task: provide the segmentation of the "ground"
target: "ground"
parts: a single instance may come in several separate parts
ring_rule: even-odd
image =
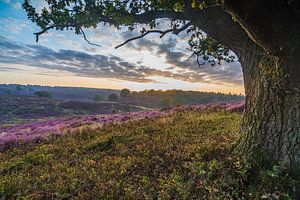
[[[106,124],[104,127],[93,129],[88,126],[75,133],[59,136],[53,135],[44,140],[30,142],[13,146],[0,152],[0,196],[4,199],[261,199],[292,199],[296,183],[285,171],[284,167],[276,166],[269,170],[257,169],[254,163],[250,164],[239,158],[233,157],[231,151],[238,134],[242,114],[238,112],[232,112],[214,109],[210,110],[177,112],[159,117],[114,124]]]

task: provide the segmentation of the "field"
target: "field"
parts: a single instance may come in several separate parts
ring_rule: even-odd
[[[139,111],[143,110],[142,108],[137,106],[119,103],[109,102],[91,102],[69,101],[64,101],[47,98],[44,98],[32,96],[1,95],[0,95],[0,126],[8,126],[16,124],[23,124],[32,121],[37,121],[54,118],[78,115],[91,114],[110,114],[113,112],[118,112]]]
[[[261,199],[292,199],[292,194],[295,189],[296,184],[281,166],[276,166],[272,169],[268,170],[259,169],[240,158],[232,156],[231,150],[237,137],[242,115],[240,107],[228,104],[224,105],[195,106],[191,107],[187,106],[152,112],[157,114],[150,114],[145,112],[137,117],[128,116],[119,120],[112,119],[108,122],[99,121],[94,124],[88,124],[65,134],[47,134],[32,140],[18,140],[8,142],[0,152],[0,196],[4,199]],[[93,126],[96,124],[103,124],[100,126]]]

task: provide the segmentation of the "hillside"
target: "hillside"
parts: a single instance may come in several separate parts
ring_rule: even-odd
[[[261,170],[239,158],[231,156],[230,150],[238,135],[238,131],[242,114],[234,111],[241,107],[230,105],[208,105],[191,107],[187,106],[160,111],[145,112],[141,114],[121,115],[110,115],[103,118],[88,119],[96,123],[89,123],[80,119],[76,122],[84,122],[72,131],[68,131],[63,134],[48,134],[44,133],[42,137],[33,138],[29,140],[17,140],[8,142],[8,146],[0,151],[0,196],[4,199],[143,199],[277,199],[292,199],[290,195],[295,188],[295,183],[282,167],[276,166],[268,171]],[[13,135],[22,134],[22,131],[16,131]],[[28,130],[19,127],[14,130]],[[102,124],[102,126],[93,126],[97,124]],[[61,121],[62,125],[67,121]],[[65,128],[70,130],[70,126]]]
[[[96,96],[100,97],[101,101],[109,102],[109,94],[116,94],[118,97],[118,102],[127,104],[136,105],[152,108],[159,108],[178,105],[186,105],[223,102],[227,102],[231,101],[244,100],[244,96],[235,94],[229,94],[209,92],[192,91],[174,90],[168,90],[164,91],[160,90],[156,90],[132,91],[130,96],[123,98],[120,95],[121,90],[87,88],[65,87],[56,87],[33,85],[2,84],[0,84],[0,95],[28,96],[34,96],[36,92],[42,91],[50,93],[53,99],[57,100],[70,101],[90,102],[94,101]]]
[[[8,84],[0,84],[0,94],[6,94],[22,96],[33,96],[36,91],[47,91],[52,93],[53,94],[53,98],[59,100],[65,100],[86,101],[93,101],[93,97],[97,94],[105,96],[107,96],[112,93],[114,93],[118,94],[119,92],[118,90],[104,89],[87,88],[71,87],[59,87],[57,86],[53,87],[49,86],[31,85]]]
[[[32,96],[6,95],[0,95],[0,126],[8,126],[16,124],[23,124],[30,121],[43,120],[51,118],[64,117],[77,115],[96,114],[110,114],[114,112],[129,112],[142,111],[143,108],[132,105],[125,104],[112,102],[98,102],[76,101],[62,101],[49,98],[44,98]]]
[[[134,91],[124,98],[120,96],[121,91],[117,90],[64,87],[56,87],[29,85],[0,84],[0,128],[3,126],[10,126],[16,124],[23,124],[31,121],[42,120],[60,117],[64,117],[77,115],[102,114],[108,114],[124,112],[133,112],[152,109],[159,109],[183,105],[193,105],[224,102],[239,101],[243,101],[244,97],[240,95],[205,92],[193,91],[171,90],[162,91],[160,90],[147,90],[138,92]],[[108,99],[111,94],[117,95],[117,100]],[[38,96],[40,95],[47,95],[45,96]]]

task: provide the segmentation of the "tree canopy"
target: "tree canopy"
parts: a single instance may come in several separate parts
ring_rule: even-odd
[[[118,28],[126,26],[130,30],[139,29],[140,35],[129,39],[122,44],[118,45],[116,49],[135,39],[138,39],[152,33],[158,34],[162,37],[169,33],[178,34],[184,31],[190,32],[190,38],[188,42],[192,53],[191,57],[195,57],[198,64],[201,65],[207,63],[212,65],[219,64],[223,61],[229,62],[233,62],[235,57],[229,52],[229,47],[222,44],[213,37],[201,31],[195,24],[191,22],[191,16],[187,14],[188,9],[195,9],[200,10],[204,8],[217,5],[216,2],[203,1],[171,0],[149,0],[145,1],[135,0],[115,0],[117,1],[105,0],[92,1],[88,0],[51,0],[46,1],[48,5],[39,12],[35,9],[30,0],[24,0],[23,7],[27,13],[29,19],[37,24],[42,30],[39,32],[35,33],[37,43],[41,35],[52,29],[61,30],[74,30],[75,33],[82,36],[89,44],[98,46],[100,47],[101,41],[90,41],[84,30],[86,28],[95,28],[101,23]],[[170,29],[162,30],[156,30],[159,23],[158,19],[167,19],[171,21]]]
[[[51,29],[63,30],[68,29],[74,30],[76,34],[82,34],[85,40],[91,44],[98,45],[89,41],[84,31],[84,28],[97,27],[99,23],[104,23],[119,28],[122,26],[127,26],[131,30],[135,29],[137,24],[147,24],[149,28],[142,27],[141,32],[141,37],[149,33],[159,33],[161,38],[168,33],[178,34],[185,30],[192,32],[189,43],[194,54],[197,58],[201,57],[204,61],[208,61],[213,64],[219,63],[223,60],[230,62],[234,59],[228,54],[229,48],[235,51],[242,46],[235,46],[234,41],[245,43],[246,38],[250,39],[265,50],[275,55],[283,54],[292,49],[291,48],[299,38],[299,30],[300,4],[298,0],[276,0],[271,2],[257,0],[253,1],[241,0],[158,0],[80,0],[46,0],[47,6],[39,12],[32,4],[30,0],[24,0],[23,7],[27,13],[29,19],[37,24],[42,30],[36,33],[36,41],[38,41],[40,35]],[[155,30],[158,23],[157,19],[167,18],[172,21],[170,29],[166,30]],[[209,35],[204,34],[198,29],[200,28]],[[233,41],[230,34],[236,36]],[[287,36],[290,37],[290,41],[285,40]]]
[[[126,89],[122,89],[120,92],[120,97],[123,98],[129,97],[131,95],[131,91],[129,89],[125,88]]]
[[[115,94],[113,93],[109,95],[108,98],[109,101],[117,101],[118,100],[118,96]]]

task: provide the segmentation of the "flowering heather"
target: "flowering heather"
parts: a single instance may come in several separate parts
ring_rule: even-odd
[[[87,115],[72,117],[62,118],[58,118],[53,120],[41,121],[33,123],[18,125],[8,128],[0,128],[0,147],[4,147],[7,145],[18,142],[25,142],[45,138],[50,135],[60,135],[73,132],[84,126],[96,127],[100,127],[106,124],[121,123],[126,122],[133,120],[150,119],[161,117],[179,112],[199,111],[209,109],[219,110],[224,109],[228,111],[243,111],[244,106],[244,102],[237,101],[237,102],[224,103],[210,104],[196,105],[190,106],[182,106],[176,107],[160,110],[156,110],[141,112],[137,112],[125,113],[110,115]]]

